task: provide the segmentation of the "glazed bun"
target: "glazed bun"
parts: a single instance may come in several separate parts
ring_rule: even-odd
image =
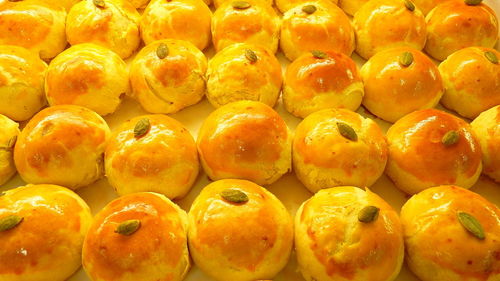
[[[206,86],[205,74],[207,69],[207,57],[191,43],[187,41],[172,39],[164,39],[152,43],[143,48],[136,56],[131,64],[130,71],[130,79],[132,90],[132,94],[146,111],[153,113],[174,113],[199,102],[205,94]]]
[[[476,182],[482,170],[480,145],[469,125],[463,120],[448,113],[434,109],[427,109],[410,113],[396,122],[387,132],[387,137],[389,144],[389,157],[386,172],[398,188],[409,194],[414,194],[430,187],[445,184],[453,184],[469,188]]]
[[[294,60],[302,54],[313,50],[328,51],[336,51],[350,56],[355,47],[355,39],[354,32],[349,19],[340,8],[328,0],[318,0],[305,2],[289,10],[284,14],[281,29],[281,33],[280,46],[286,57],[290,60]]]
[[[476,117],[482,112],[496,105],[500,105],[500,63],[499,65],[500,54],[497,50],[480,47],[469,47],[455,52],[439,65],[439,69],[444,80],[446,90],[441,102],[446,107],[456,112],[465,117],[472,119]]]
[[[411,0],[420,11],[425,15],[427,15],[432,9],[438,5],[447,1],[450,1],[448,0]]]
[[[299,268],[306,281],[364,281],[368,280],[377,281],[392,281],[398,276],[403,262],[404,248],[402,229],[398,215],[384,200],[374,193],[350,186],[342,186],[319,191],[310,199],[303,203],[297,212],[295,219],[295,244]]]
[[[7,117],[0,114],[0,185],[2,185],[8,181],[16,172],[16,170],[13,159],[13,150],[18,136],[20,132],[19,128],[19,124],[13,121]]]
[[[276,0],[275,3],[277,8],[283,13],[284,13],[294,7],[300,5],[304,3],[309,2],[309,0]],[[336,5],[339,3],[339,0],[325,0],[332,3]]]
[[[274,106],[279,96],[281,90],[282,82],[281,64],[270,50],[260,46],[243,43],[237,43],[227,47],[213,57],[209,62],[207,73],[207,98],[213,106],[218,107],[233,102],[243,100],[248,100],[259,101],[270,106]]]
[[[103,116],[114,112],[121,102],[121,95],[128,92],[129,86],[128,73],[126,64],[117,54],[103,47],[93,44],[87,43],[73,46],[62,53],[51,61],[48,68],[45,83],[45,89],[47,100],[51,106],[69,104],[83,106],[93,110]]]
[[[189,220],[188,240],[192,258],[198,267],[217,281],[250,281],[266,279],[272,279],[287,263],[292,249],[293,239],[293,223],[288,211],[274,195],[265,189],[249,181],[229,179],[214,182],[205,187],[194,201],[188,214]]]
[[[366,3],[370,0],[338,0],[338,5],[345,13],[349,15],[354,16],[357,11]]]
[[[0,281],[65,281],[81,266],[81,257],[83,241],[92,221],[92,217],[89,207],[78,195],[64,187],[53,185],[41,184],[43,185],[27,185],[7,191],[0,198],[0,250]]]
[[[221,6],[227,3],[231,3],[239,0],[204,0],[204,2],[208,5],[210,5],[212,1],[214,5],[217,10],[220,6]],[[273,6],[273,4],[274,0],[257,0],[259,1],[263,4],[269,6]],[[247,2],[249,1],[243,0],[243,2]],[[249,0],[252,1],[254,0]]]
[[[420,51],[406,47],[390,49],[377,53],[366,62],[361,69],[361,75],[364,84],[365,94],[363,101],[363,105],[373,114],[389,122],[393,123],[407,114],[417,110],[432,108],[438,104],[443,94],[444,89],[443,82],[438,68],[433,61]]]
[[[292,135],[286,124],[279,114],[270,107],[262,103],[253,101],[240,101],[225,105],[212,112],[205,120],[200,129],[197,141],[198,150],[203,168],[212,181],[227,178],[238,178],[250,180],[261,185],[271,184],[277,180],[291,168],[291,149]]]
[[[487,175],[500,184],[500,104],[480,114],[471,124],[471,126],[477,137],[481,146],[483,163],[483,173]]]
[[[406,263],[420,280],[425,281],[445,280],[450,281],[461,281],[500,280],[500,260],[498,256],[500,252],[500,226],[499,222],[500,212],[497,206],[475,193],[456,186],[441,186],[428,189],[410,198],[401,210],[401,220],[403,225],[406,251]]]
[[[110,135],[110,129],[104,120],[96,113],[83,107],[71,105],[62,105],[47,108],[36,114],[26,125],[17,139],[14,152],[14,158],[17,170],[24,181],[30,183],[48,183],[61,185],[74,189],[90,184],[103,176],[104,167],[103,156],[105,147]]]
[[[93,281],[137,281],[154,281],[161,280],[182,281],[189,270],[190,262],[187,244],[187,214],[163,195],[143,192],[126,195],[111,202],[102,209],[96,216],[85,239],[83,247],[83,267]]]
[[[64,8],[68,13],[72,6],[73,6],[82,0],[40,0],[42,1],[53,6],[60,6]]]
[[[319,51],[314,51],[302,55],[297,59],[287,66],[284,80],[283,101],[287,110],[295,116],[303,118],[312,113],[327,108],[345,108],[354,111],[360,106],[363,97],[364,89],[358,69],[354,61],[349,57],[343,54],[332,51],[323,52]]]
[[[151,0],[127,0],[137,9],[142,9],[146,7],[150,1]]]

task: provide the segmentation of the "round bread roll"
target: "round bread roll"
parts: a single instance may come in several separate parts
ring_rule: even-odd
[[[27,185],[7,191],[0,198],[0,261],[0,281],[65,281],[81,266],[81,258],[83,241],[92,221],[92,217],[89,207],[78,195],[66,188],[54,185],[44,184],[40,185]]]
[[[486,5],[474,0],[451,0],[436,6],[426,17],[427,25],[427,42],[425,47],[425,51],[434,58],[441,61],[447,58],[451,54],[463,48],[474,46],[480,46],[490,48],[494,46],[497,41],[499,31],[498,20],[493,10]],[[479,4],[468,4],[466,3],[481,3]]]
[[[445,280],[450,281],[480,281],[485,280],[492,281],[500,279],[500,242],[500,225],[499,221],[500,211],[497,206],[475,193],[457,186],[438,186],[423,191],[409,199],[401,210],[401,221],[403,225],[406,250],[406,262],[410,269],[423,281]]]
[[[500,184],[500,105],[488,110],[480,114],[471,124],[471,126],[477,137],[481,146],[482,153],[483,173],[487,175]]]
[[[296,6],[284,13],[281,29],[281,33],[280,46],[286,57],[290,60],[294,60],[302,54],[313,50],[330,51],[336,51],[350,56],[355,47],[355,39],[354,32],[349,19],[339,7],[329,0],[319,0],[315,1],[308,1]]]
[[[209,62],[207,73],[207,98],[214,107],[218,107],[235,101],[248,100],[259,101],[272,107],[274,106],[279,96],[281,90],[282,82],[281,64],[270,50],[260,46],[243,43],[237,43],[227,47],[213,57]]]
[[[345,185],[370,186],[383,174],[388,155],[386,140],[382,131],[375,122],[356,113],[345,109],[326,109],[314,113],[305,118],[296,128],[293,144],[293,168],[299,180],[312,192],[316,192],[322,189]]]
[[[292,8],[293,8],[298,5],[300,5],[304,3],[309,2],[309,0],[276,0],[275,2],[277,8],[283,13],[284,13]],[[326,0],[336,5],[340,3],[338,2],[343,0]]]
[[[439,65],[439,69],[443,78],[445,85],[445,93],[440,102],[446,107],[456,112],[465,117],[472,119],[476,117],[482,112],[496,105],[500,105],[500,54],[497,50],[480,47],[470,47],[455,52]]]
[[[214,5],[216,9],[223,5],[227,2],[231,3],[239,0],[204,0],[204,2],[208,5],[209,5],[213,2]],[[273,4],[274,0],[258,0],[262,3],[268,6],[273,6]],[[247,2],[249,1],[243,0],[243,2]],[[253,0],[249,0],[251,1]],[[333,1],[335,0],[331,0]]]
[[[2,185],[8,181],[16,172],[16,170],[13,159],[13,150],[18,136],[20,132],[19,128],[19,124],[13,121],[4,115],[0,114],[0,185]]]
[[[182,281],[190,268],[190,262],[187,244],[187,214],[164,196],[159,194],[143,192],[127,195],[114,200],[104,207],[96,216],[85,239],[83,247],[83,267],[93,281],[137,281],[155,281],[159,280]]]
[[[143,13],[140,25],[141,36],[146,45],[154,41],[167,38],[185,40],[194,44],[198,49],[202,50],[209,45],[211,37],[211,33],[210,29],[212,13],[206,4],[201,0],[152,0]]]
[[[393,123],[407,114],[417,110],[432,108],[438,104],[444,92],[444,85],[438,68],[433,61],[420,51],[406,47],[394,48],[382,51],[376,54],[367,61],[361,69],[361,76],[363,80],[365,93],[363,100],[363,105],[373,114],[389,122]]]
[[[205,94],[206,86],[205,74],[207,69],[207,57],[191,43],[187,41],[172,39],[165,39],[157,41],[146,46],[137,54],[130,67],[130,79],[132,90],[132,96],[134,96],[146,111],[154,113],[174,113],[199,102]]]
[[[343,54],[332,51],[323,52],[321,51],[312,51],[314,52],[304,54],[287,66],[284,80],[283,101],[287,111],[298,117],[303,118],[312,113],[327,108],[345,108],[354,111],[360,106],[364,92],[363,84],[357,67],[354,61],[349,57]]]
[[[368,59],[377,53],[384,50],[396,47],[404,47],[413,48],[419,50],[423,50],[426,40],[426,25],[425,18],[421,11],[409,0],[373,0],[362,6],[355,14],[353,20],[353,24],[356,34],[357,43],[356,48],[356,52],[365,59]]]
[[[29,119],[45,105],[46,101],[44,91],[44,81],[47,67],[46,63],[41,60],[37,54],[21,47],[9,45],[0,45],[0,114],[3,114],[16,121],[23,121]]]
[[[291,169],[291,151],[292,135],[286,124],[279,114],[270,107],[260,102],[248,101],[240,101],[225,105],[211,113],[205,120],[200,129],[197,141],[198,150],[203,168],[212,181],[227,178],[238,178],[250,180],[261,185],[272,184]]]
[[[71,7],[81,1],[82,0],[40,0],[43,1],[54,6],[60,6],[64,8],[68,13],[71,8]],[[23,1],[25,0],[21,0]]]
[[[425,15],[427,15],[432,9],[438,5],[447,1],[450,1],[448,0],[409,0],[412,1],[419,10]]]
[[[49,64],[45,81],[45,89],[47,100],[51,106],[56,105],[72,104],[86,107],[93,110],[103,116],[114,112],[121,102],[121,95],[129,91],[129,81],[127,67],[124,61],[115,53],[101,46],[88,43],[73,46],[62,53],[58,56]]]
[[[184,197],[188,193],[198,174],[199,166],[196,144],[188,130],[180,123],[166,115],[153,115],[139,116],[125,122],[117,129],[107,146],[105,153],[105,162],[106,174],[110,183],[119,195],[145,191],[151,191],[161,193],[171,199]]]
[[[297,212],[295,219],[295,246],[300,270],[306,281],[389,281],[393,280],[398,276],[403,262],[404,248],[402,229],[398,214],[384,200],[374,193],[350,186],[342,186],[319,191],[310,199],[303,203]]]
[[[345,13],[349,15],[354,16],[357,11],[366,3],[370,0],[338,0],[338,5]]]
[[[140,41],[139,29],[140,15],[132,4],[127,0],[83,0],[72,8],[67,17],[66,29],[67,39],[70,44],[73,45],[84,43],[93,43],[108,48],[116,53],[122,58],[126,58],[132,55],[139,45]]]
[[[272,279],[288,262],[292,248],[293,240],[293,222],[287,210],[279,200],[270,192],[254,183],[243,180],[228,179],[214,182],[205,187],[193,203],[188,215],[189,220],[188,239],[192,258],[198,267],[218,281],[249,281],[265,279]]]
[[[102,177],[104,169],[103,156],[105,147],[110,135],[110,129],[104,120],[96,113],[86,108],[72,105],[62,105],[47,108],[36,114],[26,125],[19,136],[14,151],[14,159],[17,170],[24,181],[30,183],[48,183],[61,185],[73,189],[87,185]]]
[[[455,184],[469,189],[478,179],[482,169],[480,145],[469,125],[461,119],[445,112],[434,109],[426,109],[411,113],[400,119],[388,130],[387,135],[389,146],[389,157],[385,173],[390,177],[397,187],[409,194],[415,194],[427,188],[443,184]]]

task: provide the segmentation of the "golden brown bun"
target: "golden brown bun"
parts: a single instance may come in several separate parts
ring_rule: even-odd
[[[197,145],[203,167],[208,176],[213,180],[228,178],[237,178],[246,179],[262,185],[270,184],[277,180],[291,168],[291,149],[292,135],[286,124],[279,114],[270,107],[260,102],[248,101],[240,101],[225,105],[212,112],[203,123],[198,134]]]
[[[418,9],[425,15],[426,15],[435,7],[439,4],[443,3],[450,0],[411,0]]]
[[[47,99],[50,105],[59,105],[72,104],[86,107],[95,111],[99,114],[103,116],[114,112],[121,102],[121,95],[129,91],[129,84],[127,67],[124,61],[115,53],[103,47],[90,43],[86,43],[73,46],[62,53],[53,60],[49,65],[47,72],[45,83],[45,90]]]
[[[410,269],[423,281],[445,280],[450,281],[494,281],[500,279],[500,224],[499,220],[500,214],[499,208],[474,192],[455,186],[441,186],[428,189],[412,197],[403,207],[401,211],[401,221],[403,225],[406,250],[406,261]],[[484,228],[485,240],[480,240],[467,231],[458,219],[458,212],[465,212],[475,217]]]
[[[366,3],[370,0],[338,0],[338,5],[345,13],[349,15],[354,16],[357,11]]]
[[[139,29],[140,15],[132,4],[125,0],[104,0],[104,7],[95,6],[95,0],[83,0],[72,8],[67,17],[66,29],[67,39],[70,44],[73,45],[84,43],[93,43],[108,48],[116,53],[122,58],[126,58],[132,55],[139,45],[140,41]]]
[[[396,122],[387,132],[387,137],[389,144],[389,157],[386,169],[386,173],[393,181],[397,187],[409,194],[414,194],[433,186],[445,184],[455,184],[469,189],[477,180],[482,170],[480,145],[469,125],[461,119],[445,112],[434,109],[427,109],[410,113]],[[447,145],[443,144],[443,138],[452,131],[458,133],[457,143]]]
[[[270,106],[274,106],[279,96],[281,89],[282,81],[281,64],[270,50],[263,47],[251,44],[241,43],[237,43],[227,47],[215,55],[209,62],[207,73],[207,98],[213,106],[218,107],[233,102],[243,100],[248,100],[259,101]],[[248,52],[253,52],[256,57],[256,62],[251,61]]]
[[[154,41],[167,38],[185,40],[194,44],[198,49],[202,50],[209,45],[211,37],[211,33],[210,29],[212,13],[206,4],[201,0],[173,0],[169,1],[163,0],[152,0],[148,5],[143,14],[140,25],[141,36],[146,45]]]
[[[276,7],[283,13],[284,13],[294,7],[300,5],[304,3],[309,2],[309,0],[275,0]],[[336,5],[339,3],[339,0],[326,0]]]
[[[41,0],[41,1],[51,5],[54,6],[60,6],[64,8],[68,13],[71,8],[71,7],[81,1],[82,0]]]
[[[30,183],[48,183],[61,185],[73,189],[87,185],[102,177],[104,169],[103,156],[105,147],[110,135],[110,131],[105,121],[96,113],[86,108],[72,105],[62,105],[47,108],[36,114],[27,124],[18,137],[14,152],[14,158],[17,170],[24,181]]]
[[[496,105],[500,105],[500,64],[497,62],[492,62],[485,56],[488,56],[487,52],[491,52],[500,61],[500,52],[494,49],[479,47],[470,47],[455,52],[439,65],[439,69],[443,78],[445,85],[445,93],[440,102],[446,107],[456,112],[465,117],[472,119],[476,117],[482,112]]]
[[[331,51],[329,50],[340,52],[350,56],[355,47],[355,39],[354,32],[349,19],[339,7],[329,0],[319,0],[315,1],[308,1],[296,6],[284,13],[281,29],[280,47],[289,60],[294,60],[304,53],[312,50]],[[310,5],[315,6],[317,10],[313,13],[309,14],[303,11],[304,6]]]
[[[13,121],[4,115],[0,114],[0,185],[1,185],[8,181],[16,172],[16,170],[13,159],[13,150],[18,136],[20,132],[19,128],[19,124]]]
[[[144,8],[149,4],[150,0],[128,0],[135,8],[140,9]]]
[[[263,279],[272,279],[287,263],[292,249],[293,239],[293,222],[288,212],[281,202],[270,192],[252,182],[241,180],[228,179],[214,182],[205,187],[194,201],[188,214],[189,220],[188,240],[192,258],[198,267],[218,281],[251,281]],[[249,201],[242,203],[234,203],[223,198],[221,193],[228,189],[245,193]]]
[[[93,281],[155,281],[159,280],[182,281],[189,270],[190,264],[189,254],[187,246],[187,214],[164,196],[156,193],[148,193],[144,192],[127,195],[114,200],[104,207],[96,216],[83,245],[83,267]],[[140,220],[140,227],[130,235],[123,235],[115,232],[120,224],[129,220]]]
[[[357,45],[356,46],[356,52],[365,59],[367,59],[379,52],[388,49],[396,47],[407,47],[419,50],[423,50],[426,40],[426,25],[425,18],[421,11],[417,8],[412,11],[406,7],[405,2],[400,0],[373,0],[362,6],[355,14],[353,20],[353,24],[356,34]]]
[[[500,104],[480,114],[471,124],[471,126],[476,135],[481,147],[483,158],[483,173],[495,180],[496,182],[500,183]]]
[[[27,185],[10,190],[0,197],[0,220],[13,215],[21,217],[22,221],[12,229],[0,232],[0,281],[65,281],[81,266],[81,256],[83,241],[92,221],[92,217],[89,207],[77,194],[66,188],[54,185],[42,184],[40,185]]]
[[[28,119],[42,108],[46,103],[44,91],[44,80],[47,67],[46,63],[41,60],[37,54],[21,47],[8,45],[0,45],[0,94],[1,98],[0,107],[0,113],[5,115],[14,120],[19,121],[23,121]]]
[[[319,191],[310,199],[303,203],[297,212],[295,219],[295,244],[299,268],[306,281],[364,281],[368,280],[381,281],[393,281],[399,273],[403,262],[404,248],[402,229],[398,214],[384,200],[374,193],[350,186],[342,186]],[[367,223],[359,222],[358,217],[361,210],[368,206],[374,206],[380,209],[378,216],[374,221]]]
[[[354,111],[360,106],[364,94],[363,84],[357,67],[354,61],[349,57],[343,54],[332,51],[329,51],[320,53],[320,58],[311,53],[306,53],[302,55],[287,67],[284,80],[283,101],[287,110],[295,116],[303,118],[312,113],[327,108],[345,108]]]
[[[379,52],[368,60],[361,69],[361,74],[365,89],[365,95],[363,99],[363,105],[373,114],[389,122],[393,123],[407,114],[417,110],[432,108],[436,106],[441,98],[444,90],[443,83],[439,70],[432,60],[420,51],[406,47],[394,48]],[[407,52],[411,53],[413,57],[412,63],[408,66],[401,64],[402,56]]]
[[[462,0],[451,0],[436,6],[426,17],[427,27],[427,42],[425,47],[425,51],[434,58],[438,60],[445,60],[447,56],[463,48],[474,46],[480,46],[490,48],[494,46],[497,41],[499,32],[498,21],[494,12],[490,7],[485,4],[473,5],[468,5]]]
[[[236,0],[204,0],[204,2],[208,5],[209,5],[213,2],[215,8],[217,9],[221,6],[229,2],[230,3],[234,2]],[[264,4],[268,6],[273,6],[273,4],[274,0],[258,0],[260,1]]]
[[[173,113],[183,109],[200,101],[205,94],[206,86],[205,74],[207,69],[207,57],[191,43],[187,41],[172,39],[164,39],[152,43],[143,48],[136,56],[131,65],[130,70],[130,79],[132,90],[132,94],[138,101],[146,111],[153,113]],[[165,58],[160,58],[157,52],[160,46],[166,45],[168,50],[168,54]]]

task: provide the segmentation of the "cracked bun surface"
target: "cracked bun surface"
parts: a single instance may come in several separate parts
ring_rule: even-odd
[[[480,114],[471,124],[471,126],[476,135],[481,147],[483,158],[483,173],[487,175],[500,184],[500,104]]]

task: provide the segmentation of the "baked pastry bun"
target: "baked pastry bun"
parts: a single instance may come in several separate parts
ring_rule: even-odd
[[[308,1],[296,6],[285,13],[282,20],[280,46],[286,57],[290,60],[294,60],[302,54],[313,50],[328,51],[336,51],[350,56],[355,47],[355,39],[354,32],[349,19],[340,8],[331,1],[327,0],[319,0],[317,1]]]
[[[366,60],[380,51],[396,47],[404,47],[413,48],[419,50],[423,50],[426,40],[426,25],[425,18],[421,11],[409,0],[373,0],[362,6],[355,14],[353,20],[353,24],[356,34],[356,52]]]
[[[320,191],[300,206],[295,218],[295,245],[299,267],[306,281],[363,281],[367,280],[378,281],[387,281],[394,280],[399,273],[403,262],[404,248],[402,229],[398,214],[382,198],[368,190],[364,191],[356,187],[348,186],[341,186]]]
[[[195,45],[198,49],[202,50],[209,45],[211,37],[211,33],[210,29],[212,13],[206,4],[201,0],[152,0],[146,8],[142,16],[140,26],[141,36],[146,45],[154,41],[162,39],[177,39],[189,41]]]
[[[199,131],[197,142],[198,150],[203,168],[212,181],[227,178],[238,178],[250,180],[261,185],[271,184],[277,180],[291,168],[291,151],[292,135],[286,124],[279,114],[270,107],[262,103],[253,101],[240,101],[225,105],[214,111],[206,118]]]
[[[72,8],[68,14],[67,19],[66,28],[67,40],[72,45],[84,43],[93,43],[107,48],[118,54],[122,58],[126,58],[132,55],[139,45],[140,41],[139,29],[140,15],[132,4],[127,0],[83,0]]]
[[[323,52],[315,50],[304,54],[288,65],[284,77],[283,101],[287,111],[298,117],[303,118],[312,113],[327,108],[345,108],[354,111],[360,106],[363,97],[364,89],[358,69],[354,61],[349,57],[343,54],[332,51]]]
[[[274,106],[279,96],[281,90],[282,82],[281,64],[270,50],[257,45],[242,43],[237,43],[227,47],[215,55],[209,62],[207,73],[207,98],[213,106],[218,107],[233,102],[243,100],[248,100],[259,101],[270,106]]]
[[[461,281],[500,280],[500,260],[498,256],[500,252],[500,226],[499,222],[500,212],[497,206],[475,193],[457,186],[438,186],[423,191],[409,199],[401,209],[401,220],[403,225],[406,250],[406,263],[419,279],[423,281],[445,280],[450,281]]]
[[[296,128],[293,143],[293,168],[299,180],[312,192],[316,192],[322,189],[345,185],[370,186],[383,174],[388,155],[386,140],[382,131],[375,122],[347,109],[326,109],[314,113],[305,118]]]
[[[481,147],[482,153],[483,173],[487,175],[500,184],[500,104],[480,114],[471,124],[471,126],[476,135]]]
[[[0,114],[3,114],[16,121],[23,121],[28,119],[42,108],[46,103],[44,91],[44,80],[47,67],[46,63],[41,60],[37,54],[21,47],[9,45],[0,45],[0,67],[2,70],[0,73]]]
[[[427,15],[432,9],[438,5],[447,1],[449,0],[411,0],[420,11],[425,15]]]
[[[249,281],[265,279],[272,279],[287,263],[292,249],[293,239],[293,222],[287,210],[279,200],[271,193],[257,184],[243,180],[228,179],[214,182],[205,187],[194,201],[188,214],[189,222],[188,238],[191,256],[198,267],[218,281]]]
[[[14,158],[16,167],[22,179],[29,183],[48,183],[61,185],[73,189],[87,185],[102,177],[104,169],[103,156],[105,147],[110,135],[110,129],[104,120],[96,113],[86,108],[72,105],[62,105],[47,108],[36,114],[26,125],[19,136],[14,151]]]
[[[164,39],[152,43],[144,47],[136,56],[131,64],[130,71],[130,78],[132,94],[145,110],[152,113],[174,113],[199,102],[205,94],[206,86],[205,74],[207,69],[207,57],[191,43],[187,41],[172,39]]]
[[[190,268],[190,262],[187,244],[187,214],[181,209],[164,196],[156,193],[143,192],[127,195],[114,200],[104,207],[96,216],[85,239],[83,247],[83,267],[93,281],[133,281],[137,280],[146,281],[168,280],[173,281],[182,281]]]
[[[387,135],[389,146],[389,157],[385,173],[390,177],[397,187],[409,194],[415,194],[429,187],[446,184],[452,184],[461,186],[469,189],[477,180],[482,170],[480,145],[469,125],[461,119],[445,112],[434,109],[426,109],[411,113],[400,119],[388,130]]]
[[[142,9],[146,7],[150,1],[151,0],[127,0],[137,9]]]
[[[432,108],[436,106],[443,95],[444,89],[443,81],[438,68],[433,61],[420,51],[407,47],[400,47],[382,51],[376,54],[367,61],[361,69],[361,76],[363,80],[365,93],[363,100],[363,105],[373,114],[389,122],[393,123],[407,114],[417,110]]]
[[[62,6],[68,13],[71,8],[71,7],[81,1],[82,0],[41,0],[51,5],[56,6]],[[21,0],[23,1],[25,0]]]
[[[500,52],[494,49],[479,47],[470,47],[459,50],[451,55],[439,65],[439,69],[443,78],[445,85],[445,93],[440,102],[446,107],[465,117],[472,119],[476,117],[482,112],[496,105],[500,105]]]
[[[425,51],[434,58],[441,61],[446,59],[449,55],[463,48],[474,46],[480,46],[490,48],[494,46],[498,39],[499,28],[498,21],[494,11],[488,6],[479,1],[469,0],[451,0],[436,6],[426,17],[427,25],[427,42],[425,47]]]
[[[20,132],[19,128],[19,124],[5,116],[0,114],[0,185],[1,185],[8,181],[16,172],[16,170],[13,159],[13,152],[15,143]]]
[[[284,13],[292,8],[293,8],[298,5],[300,5],[306,2],[308,2],[308,0],[275,0],[276,7],[283,13]],[[338,5],[340,0],[326,0],[336,5]]]
[[[199,169],[199,165],[196,144],[188,130],[180,123],[174,119],[167,116],[158,114],[154,115],[139,116],[125,122],[115,131],[106,148],[105,155],[105,165],[107,178],[119,195],[145,191],[151,191],[161,193],[171,199],[180,198],[187,194],[196,179]]]
[[[39,185],[27,185],[6,191],[0,198],[0,261],[0,281],[65,281],[81,266],[81,257],[83,241],[92,221],[92,216],[89,208],[83,199],[69,189],[54,185],[43,184]]]
[[[370,0],[338,0],[338,5],[345,13],[349,15],[354,16],[357,11],[366,3]]]
[[[115,53],[101,46],[88,43],[73,46],[62,53],[53,60],[49,65],[45,81],[45,89],[47,100],[51,106],[69,104],[77,105],[86,107],[94,111],[103,116],[114,112],[121,102],[121,95],[129,91],[129,81],[127,67],[124,61]]]
[[[221,6],[228,2],[231,3],[238,0],[204,0],[204,2],[208,5],[209,5],[213,2],[215,8],[217,9]],[[268,6],[273,6],[273,4],[274,0],[260,0],[262,3]],[[246,1],[244,0],[244,2],[248,2]],[[246,7],[246,4],[245,5]]]

